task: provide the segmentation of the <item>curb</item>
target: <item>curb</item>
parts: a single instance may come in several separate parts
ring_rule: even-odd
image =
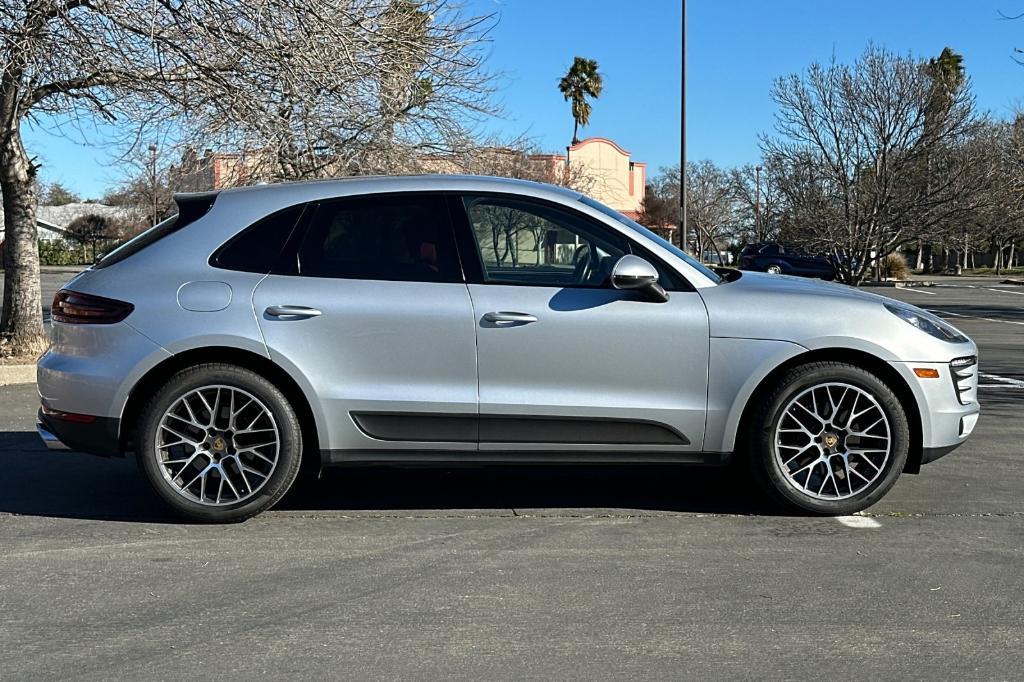
[[[35,383],[36,379],[36,368],[35,364],[19,364],[17,365],[0,365],[0,386]]]

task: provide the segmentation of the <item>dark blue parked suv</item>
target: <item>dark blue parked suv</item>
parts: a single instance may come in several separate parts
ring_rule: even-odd
[[[758,243],[745,246],[741,251],[739,259],[739,269],[764,272],[775,274],[782,274],[831,280],[835,279],[835,271],[831,262],[823,257],[810,255],[798,249],[789,248],[777,243]]]

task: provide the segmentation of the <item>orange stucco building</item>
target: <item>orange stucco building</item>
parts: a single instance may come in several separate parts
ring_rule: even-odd
[[[566,148],[565,154],[549,154],[531,155],[528,159],[550,169],[551,181],[557,181],[560,168],[572,167],[574,174],[585,176],[586,194],[635,220],[639,216],[646,183],[646,163],[632,160],[630,153],[610,139],[592,136]],[[208,150],[202,155],[187,153],[175,170],[175,183],[179,190],[198,191],[250,184],[260,180],[258,169],[258,154],[221,153]],[[434,172],[466,172],[453,159],[441,157],[425,157],[424,168]]]

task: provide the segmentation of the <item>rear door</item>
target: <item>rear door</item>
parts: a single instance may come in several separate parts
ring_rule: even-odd
[[[618,231],[573,209],[521,197],[482,195],[463,197],[460,241],[474,310],[479,359],[480,443],[481,451],[576,451],[583,460],[600,460],[626,451],[636,457],[697,453],[702,449],[706,409],[709,339],[707,315],[702,299],[680,276],[661,265],[660,281],[671,290],[669,302],[653,303],[638,292],[612,289],[609,277],[615,261],[627,252],[651,258]]]
[[[315,394],[329,435],[321,447],[331,449],[335,460],[358,456],[359,450],[448,449],[476,450],[477,395],[476,344],[472,306],[461,272],[445,198],[428,194],[392,194],[339,199],[310,206],[281,263],[255,288],[253,304],[272,359],[304,377]]]

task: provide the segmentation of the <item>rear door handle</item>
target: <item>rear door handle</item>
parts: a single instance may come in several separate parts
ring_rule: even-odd
[[[273,317],[290,317],[303,318],[316,317],[322,314],[320,310],[304,306],[284,305],[278,306],[270,306],[265,309],[266,314]]]
[[[537,317],[528,313],[499,311],[497,312],[491,312],[484,314],[483,321],[494,323],[508,323],[529,324],[537,321]]]

